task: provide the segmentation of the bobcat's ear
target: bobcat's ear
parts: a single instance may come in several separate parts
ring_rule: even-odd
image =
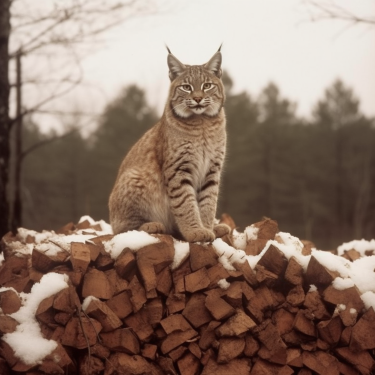
[[[222,74],[221,66],[222,60],[221,49],[221,45],[219,49],[216,53],[215,53],[211,59],[204,65],[204,67],[219,78],[221,78]]]
[[[167,59],[167,61],[169,69],[169,77],[172,82],[176,77],[180,75],[185,71],[186,67],[186,66],[179,61],[171,52],[167,46],[167,49],[169,53]]]

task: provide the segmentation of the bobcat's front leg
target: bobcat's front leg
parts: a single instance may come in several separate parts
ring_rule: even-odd
[[[220,163],[214,163],[207,174],[204,182],[201,188],[198,192],[198,197],[197,197],[200,213],[200,215],[203,225],[207,228],[214,231],[215,237],[222,237],[230,232],[230,228],[225,224],[214,224],[215,217],[216,213],[218,196],[219,191],[220,175],[221,167]]]
[[[196,198],[196,194],[193,186],[192,177],[188,172],[177,170],[170,178],[167,184],[167,192],[169,197],[171,210],[178,228],[185,240],[189,242],[203,242],[212,241],[215,239],[215,235],[212,229],[205,226],[202,222]]]

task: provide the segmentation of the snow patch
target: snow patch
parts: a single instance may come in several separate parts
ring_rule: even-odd
[[[89,296],[85,298],[82,304],[82,310],[85,312],[89,305],[90,305],[91,301],[99,301],[99,299],[93,296]]]
[[[217,283],[220,288],[225,290],[229,288],[230,284],[226,279],[220,279]]]
[[[366,311],[372,307],[375,311],[375,293],[372,291],[367,291],[361,295],[361,298],[364,303]]]
[[[134,252],[135,252],[141,248],[151,244],[160,242],[160,240],[143,231],[132,230],[127,232],[121,233],[114,236],[111,240],[103,242],[106,251],[111,255],[112,259],[117,259],[117,258],[125,248],[128,248]]]
[[[347,243],[344,243],[337,248],[338,255],[342,255],[347,251],[353,249],[357,251],[362,255],[360,256],[364,256],[366,255],[366,251],[374,251],[375,253],[375,239],[373,239],[369,241],[363,239],[361,240],[354,240]]]
[[[337,277],[333,280],[332,284],[335,289],[340,290],[344,290],[352,287],[355,285],[352,279],[348,278],[345,278]]]
[[[250,226],[246,227],[244,232],[246,236],[247,240],[256,240],[258,237],[259,228],[253,224]]]
[[[238,250],[224,242],[221,238],[216,238],[212,243],[213,247],[215,251],[219,257],[219,261],[227,270],[234,271],[236,270],[232,263],[244,263],[246,260],[246,253],[242,250]]]
[[[68,287],[68,276],[55,273],[48,273],[42,277],[39,283],[34,284],[29,294],[22,293],[20,294],[23,305],[18,311],[9,315],[19,323],[15,332],[6,334],[2,338],[7,344],[11,346],[15,353],[16,357],[22,360],[25,364],[30,365],[41,363],[44,357],[50,354],[57,346],[57,342],[53,340],[48,340],[42,337],[40,327],[35,317],[35,314],[41,301],[57,293],[63,289]]]
[[[175,252],[173,261],[171,265],[170,266],[171,270],[173,270],[179,267],[187,258],[189,256],[190,246],[188,242],[178,241],[179,240],[174,240],[174,246]]]

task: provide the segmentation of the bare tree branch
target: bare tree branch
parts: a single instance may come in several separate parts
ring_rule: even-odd
[[[304,2],[310,11],[309,10],[310,21],[333,20],[331,19],[345,21],[351,24],[350,26],[357,24],[364,24],[375,25],[375,14],[371,17],[367,17],[361,16],[355,14],[351,11],[339,5],[332,1],[327,1],[305,0]]]

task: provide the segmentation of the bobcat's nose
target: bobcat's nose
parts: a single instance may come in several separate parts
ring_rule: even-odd
[[[202,99],[202,97],[195,97],[193,98],[197,103],[201,103],[200,102]]]

